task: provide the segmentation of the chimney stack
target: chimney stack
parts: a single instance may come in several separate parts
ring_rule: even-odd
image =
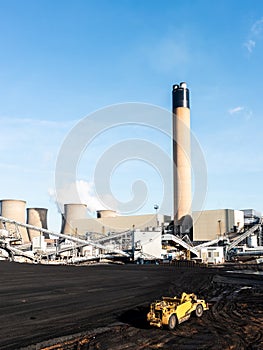
[[[174,223],[176,231],[182,233],[187,233],[189,234],[192,227],[191,208],[192,197],[191,192],[191,145],[190,138],[191,140],[190,125],[190,109],[189,90],[185,82],[181,82],[180,85],[173,85],[172,97],[173,101],[173,161],[174,170],[173,174],[174,184]]]

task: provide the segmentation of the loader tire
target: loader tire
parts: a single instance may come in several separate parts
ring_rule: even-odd
[[[170,330],[174,330],[177,324],[177,318],[175,314],[172,314],[169,319],[168,324],[169,331]]]
[[[201,304],[198,304],[196,307],[195,311],[195,315],[198,317],[201,317],[203,314],[203,308]]]

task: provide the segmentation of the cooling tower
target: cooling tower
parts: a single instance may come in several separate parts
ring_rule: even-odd
[[[27,208],[27,224],[35,226],[41,228],[47,229],[47,213],[48,209],[44,208]],[[28,230],[28,234],[31,241],[31,243],[34,237],[38,237],[40,235],[39,231],[34,230],[30,229],[26,229]]]
[[[191,204],[192,200],[191,191],[191,161],[190,157],[191,147],[190,137],[191,139],[190,126],[190,114],[189,91],[186,84],[183,82],[178,85],[173,85],[173,150],[174,172],[174,221],[175,225],[180,226],[180,233],[188,233],[190,228],[192,227],[191,210]]]
[[[97,211],[97,218],[101,218],[116,217],[117,215],[116,211],[112,210],[101,210]]]
[[[64,204],[64,214],[62,214],[62,227],[61,232],[64,234],[77,234],[77,228],[72,226],[72,223],[74,220],[86,218],[87,216],[87,206],[84,204]]]
[[[26,205],[26,201],[21,200],[9,199],[3,199],[5,200],[1,200],[1,216],[2,216],[9,219],[17,221],[21,223],[25,224]],[[29,243],[29,238],[28,234],[27,229],[23,227],[19,227],[19,231],[21,235],[22,241],[24,243]],[[6,223],[6,228],[11,231],[13,232],[15,229],[15,225]]]

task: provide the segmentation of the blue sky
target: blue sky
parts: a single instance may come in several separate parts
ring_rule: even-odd
[[[263,161],[262,112],[263,70],[262,66],[263,48],[263,2],[259,0],[235,0],[138,1],[114,0],[110,1],[24,0],[0,0],[0,83],[1,159],[0,163],[1,177],[0,198],[16,198],[26,200],[29,207],[47,207],[49,211],[49,227],[57,230],[60,226],[60,218],[54,202],[54,179],[56,160],[63,141],[77,122],[94,111],[113,104],[129,102],[149,103],[170,110],[172,85],[181,81],[187,82],[191,92],[191,113],[192,131],[200,143],[206,160],[208,183],[205,209],[226,208],[254,208],[263,212],[262,196]],[[97,147],[85,150],[79,172],[79,180],[85,188],[89,202],[95,201],[91,170],[105,144],[103,137],[97,139]],[[116,196],[125,200],[127,188],[133,180],[129,174],[138,173],[138,162],[133,162],[134,168],[122,164],[112,186]],[[145,166],[141,176],[156,190],[156,198],[152,195],[140,212],[154,212],[153,205],[160,200],[162,186],[157,173]],[[140,137],[157,142],[157,136],[149,131],[145,134],[138,132]],[[169,153],[169,142],[159,138],[158,143]],[[120,139],[129,134],[122,133]]]

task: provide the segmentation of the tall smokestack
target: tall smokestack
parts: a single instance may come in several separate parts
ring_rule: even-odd
[[[191,191],[191,163],[190,154],[191,150],[190,135],[190,109],[189,90],[185,82],[181,82],[180,85],[173,85],[172,97],[173,99],[173,150],[174,172],[174,222],[177,232],[184,233],[190,233],[192,225],[191,212],[191,204],[192,200]]]

